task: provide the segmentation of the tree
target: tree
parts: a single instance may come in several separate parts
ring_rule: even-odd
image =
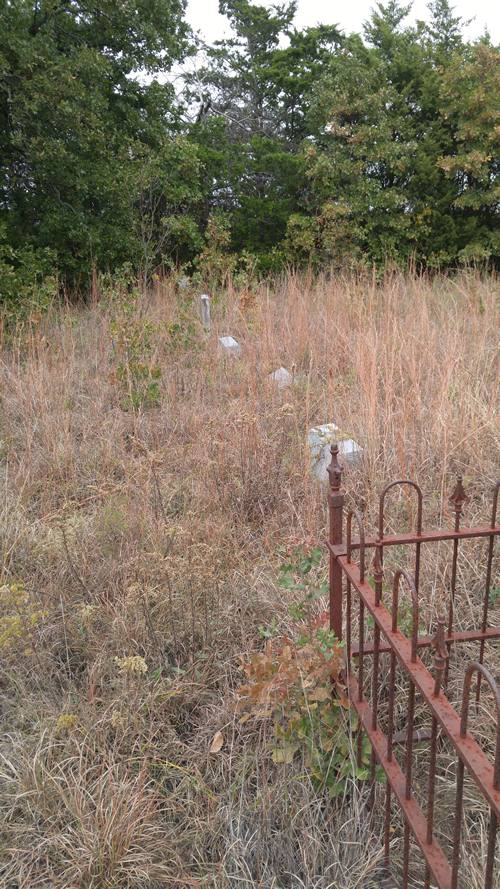
[[[416,208],[411,199],[411,180],[418,147],[414,123],[418,99],[415,95],[416,83],[423,61],[415,30],[399,27],[408,10],[392,2],[386,7],[380,5],[364,28],[371,45],[367,46],[358,35],[352,35],[329,64],[317,86],[309,121],[314,137],[304,150],[310,182],[309,205],[315,210],[321,243],[326,252],[323,258],[343,264],[348,256],[379,263],[407,260],[414,250]]]
[[[238,257],[266,272],[289,262],[346,265],[418,262],[421,267],[448,267],[460,262],[498,257],[498,51],[486,37],[474,45],[463,41],[462,24],[447,0],[430,0],[430,22],[406,25],[408,7],[395,0],[376,6],[360,35],[342,36],[336,26],[294,27],[296,0],[269,8],[251,0],[220,0],[220,10],[231,21],[232,37],[199,48],[196,70],[183,73],[185,89],[178,99],[165,73],[194,49],[183,16],[185,0],[36,0],[0,0],[0,283],[3,299],[30,301],[40,278],[45,278],[44,297],[47,301],[56,286],[55,275],[73,290],[86,285],[93,267],[114,270],[125,261],[148,277],[156,266],[211,264],[221,244],[224,271],[238,267]]]
[[[314,230],[313,253],[321,261],[346,262],[346,258],[381,263],[388,260],[404,263],[412,259],[425,266],[442,267],[465,259],[471,244],[491,242],[492,218],[497,168],[494,161],[495,104],[498,91],[492,48],[482,50],[482,68],[476,51],[463,45],[458,20],[445,0],[431,3],[431,22],[407,28],[403,23],[408,9],[392,0],[385,6],[380,3],[364,29],[368,44],[353,34],[329,63],[316,88],[309,123],[312,136],[304,151],[310,186],[303,202],[304,211],[300,227],[294,218],[294,230],[303,238],[307,215]],[[467,159],[460,149],[472,135],[471,151]],[[479,252],[487,256],[486,247]]]
[[[222,116],[226,119],[230,133],[235,140],[247,139],[253,135],[272,137],[279,133],[282,125],[279,110],[279,95],[271,73],[272,63],[279,46],[280,38],[287,33],[296,11],[296,1],[271,9],[253,4],[247,0],[220,0],[219,6],[221,14],[226,15],[235,34],[229,39],[216,42],[214,46],[206,50],[207,63],[189,79],[190,93],[192,98],[208,105],[211,112]]]
[[[188,100],[198,103],[199,113],[191,132],[204,161],[206,189],[205,218],[215,211],[224,211],[230,219],[233,249],[238,252],[246,250],[258,255],[261,268],[268,268],[280,260],[277,249],[284,239],[289,218],[297,208],[300,195],[305,187],[303,164],[298,148],[307,134],[306,121],[312,88],[322,69],[338,44],[340,36],[336,26],[323,26],[297,31],[292,24],[296,9],[295,1],[270,9],[244,0],[223,0],[219,8],[229,19],[235,34],[230,39],[218,42],[206,51],[206,63],[188,78]]]
[[[441,82],[441,118],[455,130],[454,151],[439,157],[438,165],[452,183],[455,193],[453,205],[460,218],[461,237],[458,243],[461,259],[466,261],[500,257],[500,236],[499,232],[500,190],[499,181],[500,114],[498,98],[500,94],[500,52],[485,39],[463,52],[454,54]]]
[[[129,0],[119,4],[109,0],[41,0],[4,0],[0,6],[0,219],[15,260],[16,252],[29,248],[40,251],[52,250],[63,278],[74,285],[88,277],[92,265],[112,268],[126,260],[139,261],[140,245],[137,208],[149,160],[163,151],[170,135],[179,129],[179,116],[171,87],[157,83],[154,77],[186,54],[188,32],[183,20],[184,0]],[[139,70],[154,78],[148,85],[135,75]]]
[[[431,14],[431,18],[428,24],[424,28],[429,37],[433,52],[434,59],[445,62],[452,52],[460,51],[463,45],[462,27],[470,22],[464,22],[461,17],[453,15],[453,9],[447,0],[431,0],[428,7]]]

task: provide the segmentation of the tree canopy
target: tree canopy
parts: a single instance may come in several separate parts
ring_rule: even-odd
[[[378,4],[359,34],[344,35],[334,24],[298,29],[294,25],[295,1],[269,7],[247,0],[220,0],[220,10],[230,21],[232,36],[206,47],[187,28],[184,0],[130,0],[119,4],[106,0],[3,0],[0,4],[0,295],[11,301],[50,274],[71,289],[85,289],[93,269],[113,272],[125,262],[149,275],[155,268],[179,265],[192,270],[216,231],[223,232],[224,251],[252,259],[261,272],[291,264],[347,266],[412,262],[424,267],[444,268],[471,261],[498,262],[499,51],[486,36],[474,42],[464,40],[462,23],[445,0],[432,0],[428,23],[406,24],[409,8],[394,0]]]

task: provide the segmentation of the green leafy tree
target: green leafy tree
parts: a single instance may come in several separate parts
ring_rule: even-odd
[[[432,56],[437,61],[445,64],[450,54],[461,50],[463,46],[462,30],[464,25],[471,22],[464,22],[460,16],[455,16],[448,0],[432,0],[428,5],[431,16],[429,23],[424,26],[424,31],[428,35],[432,49]]]
[[[461,233],[459,257],[464,261],[500,256],[499,212],[500,208],[499,162],[500,150],[500,53],[486,39],[460,53],[455,53],[441,80],[441,114],[444,122],[453,127],[455,133],[454,150],[438,159],[438,165],[453,184],[455,194],[454,209],[459,214]]]
[[[493,206],[496,170],[493,158],[494,123],[495,81],[492,48],[483,50],[483,73],[477,63],[477,51],[463,46],[459,22],[445,0],[431,4],[431,22],[407,28],[403,23],[409,9],[393,0],[386,5],[379,4],[364,28],[366,43],[357,35],[352,35],[332,59],[317,86],[309,121],[313,137],[303,150],[311,187],[305,197],[300,227],[296,217],[287,234],[293,248],[309,225],[313,254],[319,260],[345,265],[346,261],[383,263],[388,260],[406,264],[411,258],[424,265],[441,266],[459,261],[476,241],[475,227],[492,229],[485,219],[485,201],[477,199],[478,192],[490,194],[489,213]],[[456,176],[462,155],[458,146],[471,136],[469,126],[475,131],[475,143],[469,159],[480,164],[474,199],[470,181]],[[464,103],[460,118],[460,89],[453,91],[453,84],[468,85],[470,104]],[[468,201],[474,212],[467,219],[463,209]],[[485,79],[484,91],[476,88],[481,72]],[[445,100],[452,109],[455,95],[456,114],[445,111]],[[469,67],[462,65],[471,52]]]
[[[314,141],[306,146],[305,153],[311,185],[311,202],[317,213],[317,221],[325,258],[343,266],[347,256],[379,262],[408,258],[413,248],[414,227],[413,208],[409,200],[408,190],[416,147],[411,119],[407,107],[410,97],[408,48],[413,36],[398,29],[405,9],[396,14],[394,3],[374,15],[366,30],[372,45],[368,47],[354,34],[330,63],[324,76],[318,85],[310,120],[315,136]],[[412,76],[417,59],[411,59]]]
[[[141,241],[138,231],[138,210],[145,169],[165,150],[166,140],[180,126],[171,86],[158,84],[155,75],[183,57],[187,48],[187,30],[183,20],[184,0],[131,0],[118,4],[110,0],[76,0],[70,3],[57,0],[11,0],[0,5],[0,217],[14,258],[28,247],[36,251],[52,251],[65,278],[74,285],[87,276],[92,265],[112,268],[124,260],[139,261]],[[145,75],[153,80],[145,84]]]
[[[212,281],[249,267],[271,272],[287,263],[337,266],[414,262],[423,267],[447,267],[461,262],[498,259],[498,51],[486,37],[473,45],[464,41],[463,24],[446,0],[431,0],[429,23],[405,24],[409,8],[395,0],[377,6],[360,35],[342,36],[336,26],[294,27],[296,0],[269,8],[251,0],[220,0],[220,11],[228,17],[233,35],[208,47],[199,44],[196,69],[183,72],[184,94],[177,98],[167,72],[195,48],[183,18],[185,0],[128,0],[124,3],[90,0],[0,0],[0,290],[4,305],[32,307],[49,302],[62,284],[74,289],[85,287],[93,267],[111,272],[125,262],[148,279],[155,268],[183,265]]]
[[[267,268],[280,261],[279,246],[285,237],[289,217],[297,210],[299,197],[305,186],[303,163],[298,147],[307,134],[307,114],[313,84],[340,39],[337,27],[325,26],[297,31],[292,24],[296,9],[295,2],[269,9],[243,0],[222,0],[219,10],[229,18],[234,34],[230,39],[218,42],[206,51],[206,63],[188,78],[188,97],[200,110],[190,135],[199,145],[205,168],[205,221],[215,211],[224,211],[230,218],[233,249],[237,252],[246,250],[259,256],[261,268]]]

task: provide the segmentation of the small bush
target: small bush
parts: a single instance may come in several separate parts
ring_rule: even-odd
[[[352,737],[357,729],[357,720],[350,711],[342,676],[343,646],[328,627],[326,613],[317,613],[316,604],[324,597],[327,587],[317,579],[322,550],[315,548],[309,552],[296,551],[296,561],[281,566],[280,585],[301,593],[302,598],[290,606],[289,611],[294,622],[293,633],[277,639],[268,638],[263,652],[256,653],[243,667],[248,681],[239,688],[240,707],[247,712],[243,718],[272,719],[274,730],[272,758],[275,763],[291,763],[297,754],[302,753],[314,786],[319,791],[326,790],[331,798],[343,795],[351,778],[367,779],[371,745],[363,738],[360,761],[354,766]],[[273,635],[276,630],[262,627],[261,636]]]
[[[157,329],[152,322],[142,317],[138,311],[139,291],[135,288],[113,295],[115,310],[110,326],[113,338],[113,347],[114,369],[113,378],[117,383],[122,393],[120,404],[125,411],[158,406],[161,398],[161,384],[162,372],[161,367],[154,357],[154,348],[153,339]]]
[[[14,250],[5,240],[5,227],[0,224],[0,317],[8,327],[18,324],[33,316],[45,312],[57,296],[58,290],[58,281],[55,272],[55,255],[48,249],[34,249],[28,246]]]

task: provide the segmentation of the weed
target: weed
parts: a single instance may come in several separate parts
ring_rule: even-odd
[[[120,403],[124,411],[159,406],[161,395],[160,385],[162,376],[161,366],[154,358],[153,338],[157,328],[152,322],[142,317],[138,311],[139,294],[136,288],[114,300],[115,314],[110,323],[110,328],[113,338],[114,376],[123,393]]]
[[[490,606],[495,606],[500,599],[500,587],[494,587],[490,590],[488,599]]]
[[[126,657],[120,658],[116,657],[115,662],[121,673],[132,676],[140,676],[148,672],[148,665],[142,656],[127,656]]]
[[[34,604],[22,583],[12,583],[0,586],[0,609],[2,613],[0,617],[0,651],[4,656],[8,653],[21,650],[26,654],[30,654],[33,647],[33,633],[40,624],[45,616],[45,612]]]
[[[56,726],[56,732],[60,734],[64,734],[69,733],[74,729],[77,724],[77,716],[74,714],[68,713],[64,713],[59,715],[57,719]]]
[[[302,598],[288,607],[294,623],[293,633],[275,641],[276,626],[273,621],[267,632],[259,627],[260,635],[267,639],[264,650],[242,664],[248,682],[239,688],[240,707],[245,710],[244,721],[250,716],[259,719],[273,718],[274,744],[271,757],[275,763],[291,763],[297,754],[302,753],[314,786],[319,791],[326,790],[331,797],[344,795],[352,778],[367,779],[370,756],[370,744],[363,738],[361,761],[354,765],[352,739],[358,728],[356,716],[350,711],[342,678],[343,646],[328,627],[326,614],[315,614],[315,605],[326,593],[326,582],[316,582],[322,551],[314,547],[308,552],[295,550],[295,560],[281,566],[279,583],[283,588],[302,593]]]
[[[190,312],[184,308],[178,316],[177,320],[171,322],[166,326],[167,340],[167,347],[170,353],[174,353],[185,352],[191,350],[195,350],[199,345],[198,340],[197,327],[194,322],[192,316],[192,311]]]

